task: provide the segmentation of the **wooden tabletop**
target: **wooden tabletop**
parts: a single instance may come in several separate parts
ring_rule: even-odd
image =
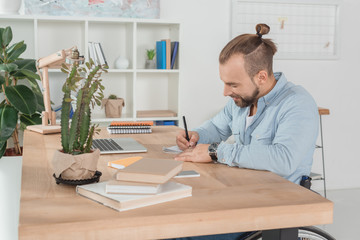
[[[184,163],[184,170],[195,170],[200,173],[200,177],[175,180],[193,187],[193,196],[188,198],[123,212],[119,212],[77,195],[74,187],[55,183],[51,163],[51,159],[55,150],[60,148],[60,135],[43,135],[25,130],[24,145],[19,234],[20,240],[64,239],[68,240],[75,239],[79,240],[92,239],[153,239],[256,230],[284,228],[313,225],[328,224],[332,222],[333,216],[333,203],[319,195],[286,180],[270,172],[241,169],[213,163],[202,164]],[[111,137],[133,137],[148,148],[148,153],[102,155],[98,164],[98,170],[102,172],[101,181],[112,179],[114,171],[106,166],[108,161],[133,156],[141,156],[153,158],[171,159],[174,155],[162,153],[162,147],[175,145],[175,138],[178,127],[153,127],[153,134],[111,135]],[[108,136],[106,131],[102,131],[100,137]]]

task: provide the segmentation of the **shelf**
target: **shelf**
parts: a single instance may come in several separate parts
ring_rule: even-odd
[[[81,55],[84,55],[85,59],[89,59],[88,48],[90,42],[100,42],[103,49],[105,57],[109,66],[108,72],[102,75],[102,83],[105,87],[104,96],[108,97],[111,93],[125,99],[125,105],[122,112],[124,117],[116,120],[130,121],[145,120],[171,120],[178,121],[180,117],[163,117],[137,118],[135,113],[139,110],[164,109],[170,109],[179,115],[180,108],[179,103],[180,69],[180,55],[178,54],[174,69],[145,69],[146,49],[155,49],[156,42],[165,39],[181,42],[180,35],[180,23],[175,21],[169,21],[162,19],[138,19],[93,17],[47,16],[7,15],[0,15],[1,27],[12,26],[14,41],[24,40],[27,45],[27,49],[23,56],[36,59],[48,56],[60,50],[77,46]],[[67,76],[58,69],[49,69],[50,95],[53,106],[61,105],[63,95],[61,88]],[[97,106],[92,111],[92,122],[109,122],[115,119],[105,117],[104,110]],[[125,57],[129,62],[129,67],[125,69],[114,69],[114,63],[118,57]]]
[[[162,69],[137,69],[136,72],[141,73],[179,73],[179,70],[177,69],[166,70]]]

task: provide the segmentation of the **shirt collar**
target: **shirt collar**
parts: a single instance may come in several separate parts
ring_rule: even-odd
[[[286,85],[287,81],[287,80],[285,76],[282,72],[275,72],[274,75],[275,79],[277,82],[275,86],[273,88],[269,93],[259,99],[259,101],[264,101],[266,105],[271,103],[272,101],[278,94],[281,90]]]

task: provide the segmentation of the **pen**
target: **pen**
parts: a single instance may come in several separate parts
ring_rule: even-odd
[[[189,141],[190,141],[190,139],[188,133],[186,121],[185,116],[183,116],[183,122],[185,130],[186,136],[186,140]]]

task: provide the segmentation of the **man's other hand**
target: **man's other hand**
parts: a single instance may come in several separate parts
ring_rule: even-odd
[[[186,138],[186,134],[184,130],[180,131],[176,138],[176,142],[179,148],[184,151],[185,150],[193,147],[196,146],[197,143],[199,139],[199,137],[198,133],[194,131],[190,131],[188,132],[190,140],[191,141],[187,141]]]
[[[174,159],[180,161],[199,162],[205,163],[208,162],[212,162],[212,160],[208,153],[208,150],[209,144],[198,144],[193,148],[189,148],[182,153],[177,155]]]

